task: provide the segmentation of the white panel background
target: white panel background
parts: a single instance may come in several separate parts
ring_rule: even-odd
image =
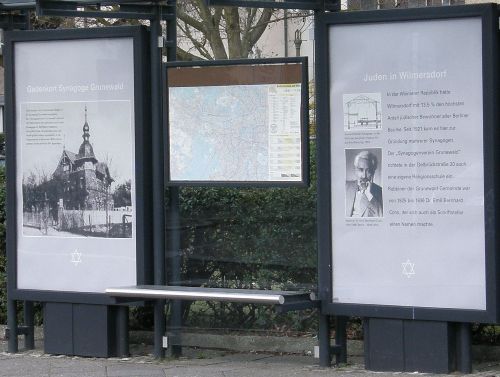
[[[346,25],[332,25],[329,30],[332,197],[333,302],[424,307],[472,309],[486,309],[484,230],[483,144],[481,19],[477,18]],[[359,219],[353,221],[364,226],[347,226],[344,209],[346,167],[344,151],[345,147],[354,148],[383,148],[382,180],[384,200],[384,217],[377,219]],[[343,125],[342,95],[348,93],[378,93],[382,94],[382,130],[362,145],[347,145]],[[455,195],[441,192],[428,194],[388,191],[388,186],[413,186],[451,185],[470,186],[470,190],[461,194],[465,202],[457,205],[425,205],[397,204],[397,198],[425,196],[429,198]],[[388,110],[386,103],[437,101],[464,101],[464,107],[438,110],[406,109]],[[422,72],[447,71],[444,79],[425,79],[364,81],[366,75],[397,73],[401,71]],[[387,115],[442,113],[455,111],[470,114],[467,119],[425,121],[387,121]],[[465,161],[468,166],[460,168],[389,168],[387,164],[400,161],[407,163],[442,161]],[[387,152],[430,150],[436,149],[461,149],[458,155],[444,158],[438,156],[402,157],[389,156]],[[407,139],[450,136],[455,140],[449,145],[424,145],[389,144],[388,139]],[[388,133],[388,127],[419,126],[456,126],[456,131],[449,133],[395,132]],[[417,209],[459,209],[465,211],[462,216],[436,215],[397,215],[393,211]],[[388,175],[403,174],[439,174],[443,172],[454,174],[454,179],[415,180],[407,181],[388,180]],[[388,92],[432,90],[451,90],[450,95],[387,97]],[[431,221],[434,227],[391,227],[389,223],[402,221],[413,222]],[[402,264],[408,261],[413,264],[413,275],[405,275]]]
[[[15,74],[16,128],[21,132],[21,104],[40,102],[60,103],[63,108],[67,102],[85,102],[98,107],[106,101],[121,101],[130,103],[130,112],[124,116],[131,119],[123,125],[123,133],[130,133],[124,139],[132,142],[120,146],[127,151],[132,173],[132,197],[135,219],[135,150],[133,38],[110,38],[33,42],[16,42],[14,46]],[[81,237],[67,238],[47,236],[37,237],[22,236],[22,158],[33,158],[33,156],[23,156],[22,139],[19,134],[16,139],[17,211],[17,260],[18,264],[17,289],[27,289],[102,293],[106,287],[136,284],[136,240],[135,221],[133,227],[133,238],[115,239]],[[48,93],[31,93],[27,91],[28,86],[90,85],[94,84],[123,84],[122,90],[89,91],[84,93],[62,92],[58,90]],[[76,250],[81,253],[81,263],[72,263],[72,253]],[[107,143],[116,144],[117,135],[110,134]],[[89,119],[92,145],[92,123]]]

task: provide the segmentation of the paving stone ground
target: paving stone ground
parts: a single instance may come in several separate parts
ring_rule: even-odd
[[[295,376],[306,377],[345,377],[395,376],[399,377],[410,376],[429,376],[429,374],[371,372],[364,370],[361,357],[350,357],[348,365],[331,368],[319,368],[317,359],[310,356],[254,353],[233,353],[224,351],[189,348],[183,348],[183,357],[176,359],[167,358],[163,360],[156,360],[152,355],[152,346],[145,344],[134,344],[130,346],[131,358],[90,358],[62,356],[43,354],[43,340],[37,338],[35,350],[21,350],[18,354],[7,354],[7,342],[0,339],[0,377],[8,377],[139,377],[143,376],[156,377],[291,377]],[[500,360],[474,364],[472,377],[485,377],[500,376]],[[20,347],[24,346],[20,340]]]

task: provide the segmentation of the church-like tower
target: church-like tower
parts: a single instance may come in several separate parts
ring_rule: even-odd
[[[77,154],[64,149],[59,163],[53,175],[53,179],[57,184],[61,186],[60,195],[60,201],[64,209],[75,210],[107,210],[112,209],[114,205],[110,189],[113,179],[110,174],[108,166],[105,162],[99,162],[94,153],[94,150],[90,140],[91,135],[88,120],[87,106],[85,106],[85,113],[82,137],[83,141],[80,146]]]
[[[94,153],[93,148],[90,142],[90,128],[88,124],[87,115],[87,106],[85,106],[85,122],[83,128],[83,136],[82,134],[83,141],[79,148],[79,152],[77,155],[77,161],[82,165],[84,169],[95,169],[95,165],[98,162],[96,158]]]

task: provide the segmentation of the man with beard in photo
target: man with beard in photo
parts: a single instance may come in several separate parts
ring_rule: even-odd
[[[362,151],[355,156],[354,163],[355,174],[358,180],[352,181],[346,181],[346,217],[383,217],[382,188],[373,182],[374,174],[377,168],[378,161],[376,156],[371,151]]]

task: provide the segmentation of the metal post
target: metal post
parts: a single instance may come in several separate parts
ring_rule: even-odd
[[[325,256],[323,245],[327,239],[321,231],[321,227],[317,226],[318,238],[318,292],[320,300],[324,300],[328,298],[330,289],[329,284],[329,274],[332,273],[325,270],[330,269],[331,264]],[[330,317],[319,312],[319,331],[318,335],[319,355],[319,363],[321,367],[331,367],[330,322]],[[316,48],[321,41],[321,31],[319,27],[322,15],[322,11],[316,10],[314,12],[315,27],[314,31],[315,35],[315,64],[314,71],[316,87],[315,96],[318,100],[318,94],[324,85],[323,80],[319,73],[322,68],[318,65],[322,60],[324,52],[320,48]],[[321,124],[322,120],[320,111],[316,114],[318,137],[325,129]],[[318,193],[318,197],[321,197],[322,190],[324,190],[324,186],[321,182],[317,181]],[[324,154],[318,144],[317,155],[318,165],[322,159],[320,155]],[[321,218],[321,212],[325,209],[318,206],[317,211],[317,215]]]
[[[24,301],[24,324],[27,328],[27,332],[24,336],[24,342],[26,350],[31,350],[35,348],[34,329],[34,303],[30,301]]]
[[[8,353],[18,353],[18,327],[17,314],[16,301],[8,299],[7,303],[8,323],[9,332],[8,347]]]
[[[301,56],[301,46],[302,42],[301,35],[302,34],[300,30],[298,28],[295,32],[294,43],[296,50],[296,56],[299,57]]]
[[[178,187],[170,187],[169,192],[169,199],[168,218],[169,230],[168,234],[169,244],[168,262],[170,263],[170,275],[167,277],[169,285],[179,285],[181,278],[181,245],[180,222],[180,193]],[[167,57],[168,61],[176,61],[176,42],[177,38],[176,27],[176,17],[175,0],[172,9],[173,18],[168,20],[166,29],[168,42]],[[173,300],[169,302],[171,306],[170,317],[170,331],[176,338],[179,333],[182,323],[182,302],[179,300]],[[169,356],[177,357],[182,354],[182,347],[179,345],[172,345],[168,347]]]
[[[180,212],[179,189],[176,187],[171,187],[169,191],[169,198],[170,202],[168,214],[169,232],[168,231],[169,239],[169,256],[168,260],[170,264],[170,273],[168,277],[168,285],[178,285],[181,279],[180,230]],[[170,300],[170,316],[169,331],[176,339],[178,337],[182,323],[182,302],[179,300]],[[168,347],[169,356],[176,357],[182,355],[182,346],[173,344]]]
[[[8,353],[18,353],[18,331],[17,308],[17,301],[7,298],[7,326],[9,330],[8,349]],[[26,349],[34,349],[34,321],[33,302],[24,302],[24,317],[25,325],[28,326],[28,333],[24,339]],[[26,17],[26,29],[31,31],[32,27],[30,17],[30,10],[22,10],[20,13]],[[13,284],[13,276],[12,272],[8,272],[8,284]],[[14,264],[11,260],[10,264],[8,263],[7,269],[11,268]],[[13,256],[9,252],[8,255]]]
[[[31,16],[31,12],[29,9],[22,12],[20,13],[26,16],[26,29],[28,30],[32,30],[32,26],[31,19],[30,14]]]
[[[284,56],[287,57],[288,57],[288,14],[288,10],[286,9],[283,10],[284,14],[284,18],[283,16],[284,24]]]
[[[117,343],[117,352],[119,357],[129,357],[129,337],[128,326],[129,322],[128,318],[129,312],[129,306],[118,306],[117,311]]]
[[[319,332],[318,336],[319,354],[319,363],[320,367],[331,367],[331,358],[330,335],[330,317],[327,315],[319,314]]]
[[[348,318],[344,316],[336,316],[335,337],[335,342],[337,346],[340,346],[340,352],[336,356],[336,363],[339,364],[343,363],[343,364],[347,363],[347,341],[346,330]]]
[[[165,309],[165,300],[155,300],[154,309],[154,358],[165,358],[165,351],[163,347],[163,337],[165,333],[166,327],[166,317],[164,309]]]
[[[370,319],[368,318],[363,318],[362,322],[363,324],[363,347],[364,359],[365,369],[367,370],[371,370],[370,343],[370,335],[369,337],[370,331],[369,332],[370,323]]]
[[[152,149],[153,173],[153,209],[153,238],[154,260],[154,281],[155,285],[165,285],[165,234],[164,211],[163,146],[163,126],[161,122],[162,116],[162,82],[161,69],[162,65],[161,48],[159,44],[159,39],[162,35],[160,13],[160,5],[154,6],[154,17],[151,21],[150,30],[151,76],[151,103]],[[154,310],[154,356],[157,358],[163,358],[165,354],[163,346],[163,337],[165,333],[166,321],[165,310],[165,300],[156,300]]]
[[[458,340],[457,359],[458,359],[457,366],[458,371],[465,374],[469,374],[472,373],[472,367],[471,344],[471,327],[470,323],[458,323],[457,336]]]

